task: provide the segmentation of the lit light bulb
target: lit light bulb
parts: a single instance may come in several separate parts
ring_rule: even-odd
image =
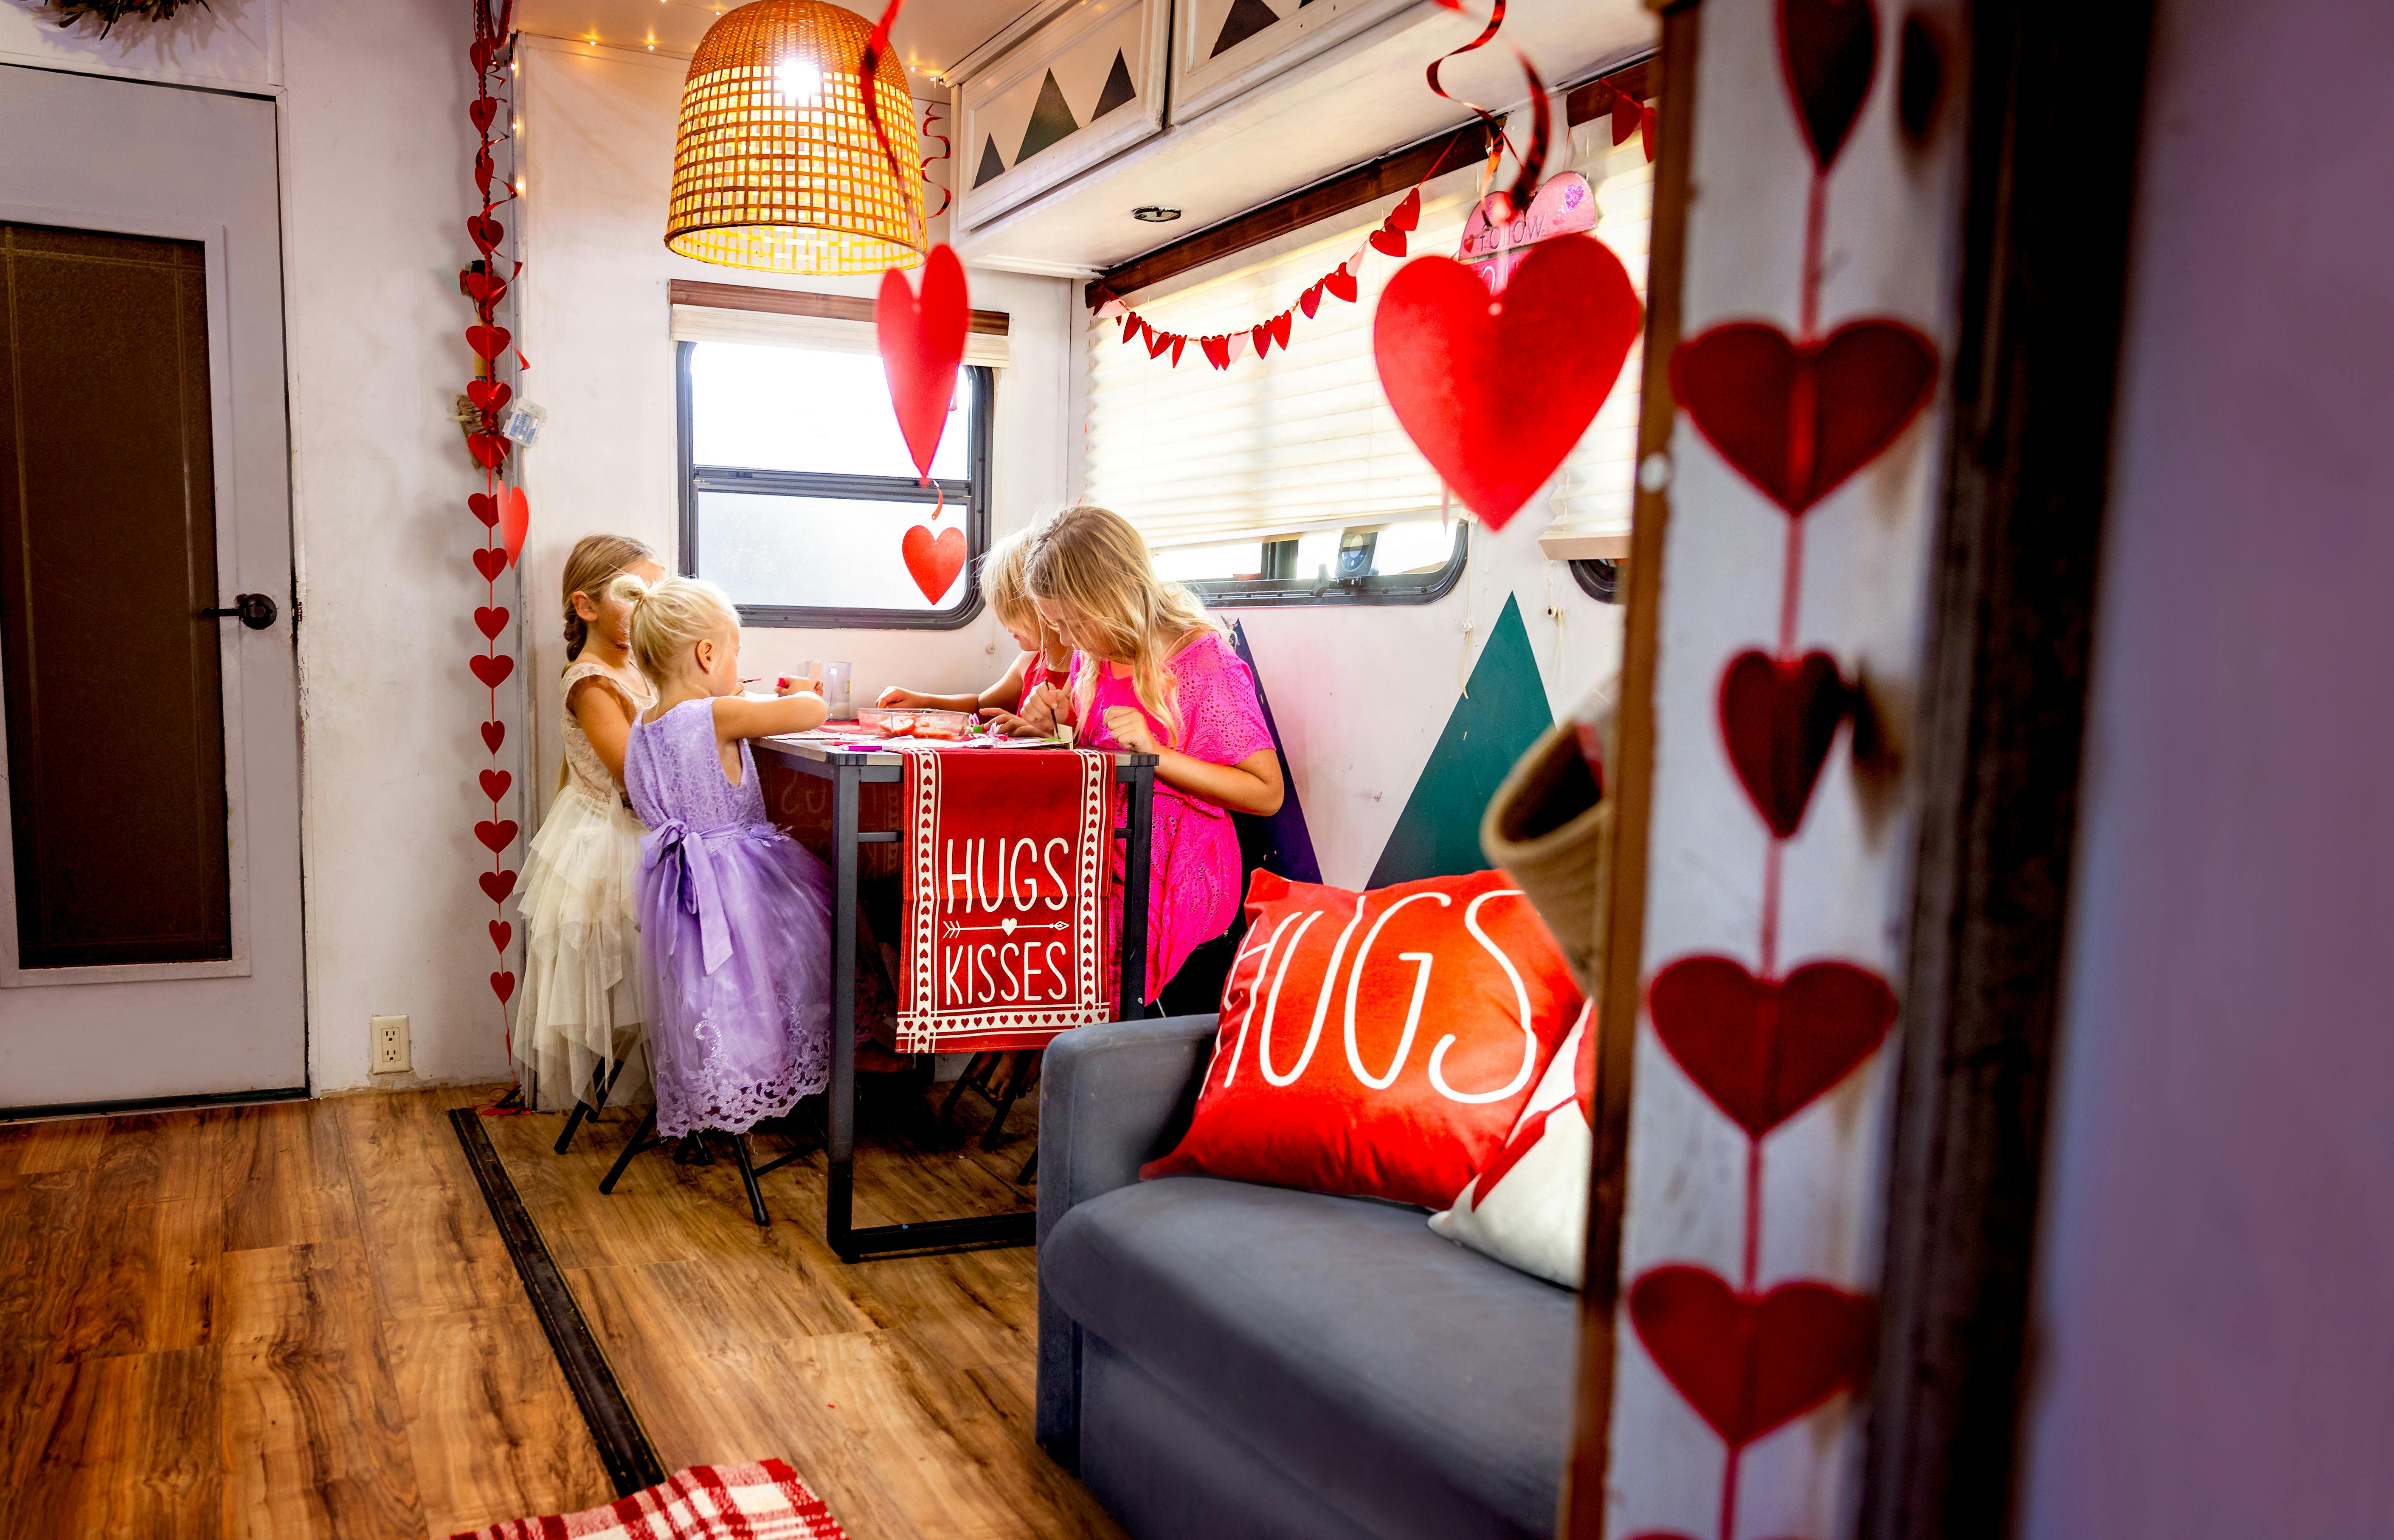
[[[774,70],[775,91],[786,105],[796,108],[811,106],[823,89],[823,78],[820,68],[810,60],[799,57],[783,60]]]

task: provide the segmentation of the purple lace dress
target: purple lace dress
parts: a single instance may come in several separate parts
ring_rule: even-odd
[[[820,860],[769,823],[748,745],[740,744],[741,783],[727,781],[718,756],[711,700],[685,702],[655,721],[633,726],[625,752],[625,783],[634,809],[649,828],[636,898],[659,1131],[669,1138],[705,1128],[740,1133],[823,1087],[828,1080],[831,1002],[829,874]]]

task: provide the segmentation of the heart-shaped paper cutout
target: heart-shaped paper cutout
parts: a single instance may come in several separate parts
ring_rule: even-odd
[[[469,658],[469,667],[476,677],[487,687],[494,689],[508,678],[514,666],[514,658],[505,654],[478,654]]]
[[[1176,339],[1174,334],[1154,331],[1151,329],[1148,334],[1148,349],[1151,359],[1161,357],[1172,345]]]
[[[480,783],[486,796],[495,803],[506,795],[511,785],[511,772],[503,770],[484,769],[480,773]]]
[[[489,751],[495,756],[504,742],[505,728],[502,722],[493,720],[480,724],[480,731]]]
[[[495,871],[480,874],[478,880],[482,889],[493,903],[503,903],[516,886],[517,875],[514,871]]]
[[[497,220],[486,215],[470,216],[467,222],[469,235],[479,249],[487,256],[504,240],[505,227]]]
[[[875,307],[878,346],[900,429],[920,475],[927,476],[950,413],[969,324],[969,297],[965,272],[953,249],[943,243],[934,246],[925,263],[919,297],[911,288],[903,273],[895,268],[885,272]]]
[[[1417,186],[1407,193],[1384,219],[1384,226],[1401,231],[1411,231],[1416,228],[1422,204],[1421,191]]]
[[[1343,267],[1334,270],[1323,279],[1322,283],[1326,292],[1344,301],[1351,303],[1356,302],[1359,296],[1359,287],[1355,276]]]
[[[1782,980],[1757,979],[1734,958],[1701,954],[1677,960],[1658,971],[1648,989],[1648,1011],[1659,1039],[1690,1078],[1726,1114],[1758,1139],[1843,1080],[1878,1046],[1894,1020],[1898,1005],[1888,984],[1874,972],[1842,962],[1815,962],[1797,967]]]
[[[1374,322],[1374,346],[1383,388],[1401,425],[1445,481],[1491,528],[1500,528],[1546,482],[1578,441],[1616,382],[1642,320],[1642,309],[1619,258],[1597,240],[1577,234],[1543,243],[1515,270],[1501,299],[1493,301],[1471,268],[1446,257],[1423,257],[1400,270],[1383,292]]]
[[[488,72],[494,54],[494,41],[490,38],[478,38],[469,47],[469,59],[479,74]]]
[[[494,274],[469,270],[463,275],[463,282],[467,292],[480,307],[487,308],[496,304],[507,288],[507,282]]]
[[[1272,343],[1272,334],[1269,323],[1258,323],[1250,329],[1249,336],[1256,355],[1259,358],[1269,355]]]
[[[475,612],[475,622],[478,627],[487,638],[495,639],[506,627],[509,615],[508,610],[503,607],[478,607]]]
[[[962,530],[952,526],[935,536],[927,524],[911,527],[901,539],[901,556],[910,573],[928,602],[937,605],[964,567],[967,558],[967,541]]]
[[[1306,288],[1299,299],[1299,308],[1308,319],[1312,319],[1316,316],[1322,292],[1322,283],[1318,283]]]
[[[468,383],[466,393],[474,405],[487,414],[494,414],[504,408],[512,396],[511,386],[504,382],[490,379],[479,378]]]
[[[493,971],[490,976],[491,988],[503,1005],[508,1001],[515,990],[517,980],[513,971]]]
[[[493,359],[504,353],[512,339],[510,331],[505,327],[484,324],[477,324],[467,328],[464,336],[473,351],[480,357],[487,360]]]
[[[1293,328],[1294,312],[1284,310],[1267,323],[1276,346],[1284,350],[1288,346]]]
[[[1209,363],[1217,370],[1228,368],[1229,361],[1229,340],[1227,336],[1211,336],[1201,339],[1201,348]]]
[[[1791,839],[1800,826],[1824,760],[1851,703],[1851,692],[1832,656],[1817,650],[1795,660],[1781,660],[1751,649],[1733,658],[1722,675],[1717,704],[1721,729],[1732,766],[1760,815],[1779,839]]]
[[[529,519],[528,496],[520,486],[510,487],[504,496],[499,528],[501,539],[510,568],[519,561],[528,533]]]
[[[1406,255],[1408,247],[1408,237],[1402,230],[1390,229],[1384,226],[1373,232],[1368,240],[1371,246],[1391,257],[1401,257]]]
[[[1873,83],[1877,49],[1877,20],[1874,0],[1778,0],[1779,39],[1783,72],[1799,124],[1817,167],[1824,173],[1838,156]]]
[[[1739,322],[1715,326],[1678,344],[1670,363],[1674,397],[1710,443],[1730,465],[1790,515],[1801,515],[1891,445],[1932,399],[1937,371],[1937,349],[1924,334],[1900,321],[1867,319],[1845,323],[1820,341],[1797,344],[1769,322]]]
[[[467,436],[469,451],[476,461],[486,468],[496,469],[504,460],[508,449],[508,441],[503,436],[493,433],[480,433]]]
[[[486,201],[488,200],[490,184],[494,175],[494,167],[488,145],[478,148],[473,165],[473,172],[480,191]]]
[[[1741,1447],[1863,1381],[1876,1323],[1875,1300],[1811,1281],[1786,1282],[1757,1297],[1739,1293],[1708,1269],[1668,1264],[1643,1273],[1629,1289],[1629,1315],[1647,1351],[1679,1393],[1731,1447]]]
[[[494,527],[498,521],[499,512],[496,498],[490,494],[472,494],[467,499],[470,512],[486,527]]]
[[[513,820],[496,821],[486,820],[476,823],[474,829],[477,838],[494,853],[502,851],[514,840],[519,831],[517,823]]]
[[[496,547],[481,547],[474,550],[470,555],[476,570],[489,582],[494,583],[498,575],[506,569],[506,559],[505,551]]]
[[[476,97],[469,104],[469,117],[479,131],[487,132],[495,118],[498,103],[494,98],[485,95]]]
[[[495,950],[505,953],[512,939],[512,926],[509,922],[494,920],[488,923],[488,929]]]

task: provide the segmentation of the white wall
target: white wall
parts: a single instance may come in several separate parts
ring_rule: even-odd
[[[2394,1534],[2394,729],[2386,683],[2394,629],[2394,467],[2384,449],[2394,376],[2385,342],[2394,325],[2394,207],[2386,194],[2394,149],[2394,10],[2378,0],[2161,0],[2145,118],[2062,1034],[2040,1259],[2021,1533],[2044,1540],[2215,1540]]]
[[[871,296],[876,277],[794,279],[711,266],[671,255],[662,242],[685,59],[534,37],[522,46],[525,272],[518,294],[523,349],[532,364],[523,390],[551,413],[538,444],[524,455],[523,473],[533,507],[533,533],[525,559],[535,689],[564,666],[559,586],[565,557],[580,535],[602,529],[638,536],[673,562],[678,520],[676,378],[666,285],[676,278]],[[1011,364],[999,372],[993,459],[993,532],[1002,534],[1065,499],[1069,369],[1065,340],[1077,311],[1075,286],[1062,280],[971,270],[972,304],[1009,313]],[[1013,645],[986,612],[959,631],[878,631],[748,628],[743,642],[743,670],[773,674],[813,656],[851,659],[861,698],[893,681],[949,691],[982,686],[1013,659]],[[553,789],[559,751],[555,701],[535,696],[542,792]]]
[[[489,761],[477,731],[484,705],[464,663],[481,643],[470,622],[482,587],[465,559],[481,534],[463,501],[479,485],[449,413],[471,364],[460,334],[470,320],[454,274],[473,253],[463,229],[469,192],[469,7],[455,0],[217,0],[165,25],[122,24],[108,42],[56,28],[26,6],[0,7],[0,59],[251,91],[281,100],[285,287],[297,586],[310,1077],[319,1091],[366,1085],[368,1015],[408,1014],[417,1079],[495,1078],[505,1073],[503,1021],[488,985],[491,909],[474,884],[489,855],[472,838],[474,774]]]

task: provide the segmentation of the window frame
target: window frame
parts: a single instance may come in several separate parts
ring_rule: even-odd
[[[736,605],[743,626],[799,629],[956,630],[972,623],[983,609],[977,575],[990,543],[990,475],[994,420],[995,367],[967,363],[962,369],[974,377],[974,404],[967,425],[968,481],[939,478],[927,488],[914,479],[694,465],[691,360],[695,338],[676,342],[677,406],[679,494],[677,573],[699,577],[698,497],[701,491],[928,504],[936,506],[943,493],[951,508],[961,507],[967,546],[963,597],[946,609],[922,612],[838,606]]]
[[[1468,566],[1470,520],[1457,519],[1454,544],[1444,565],[1434,572],[1348,578],[1183,579],[1183,584],[1211,609],[1418,605],[1436,602],[1458,586]]]

